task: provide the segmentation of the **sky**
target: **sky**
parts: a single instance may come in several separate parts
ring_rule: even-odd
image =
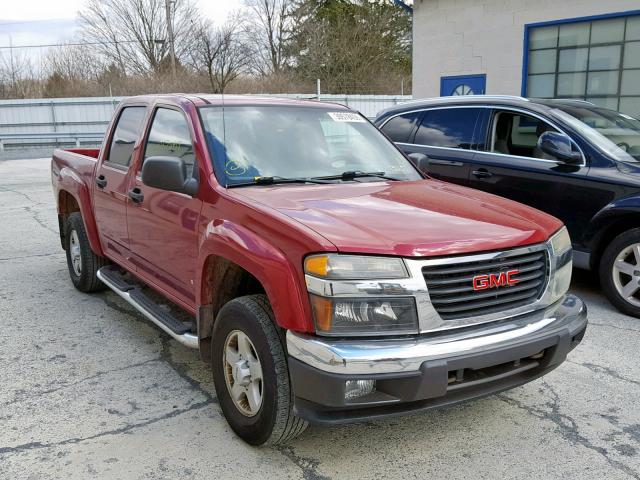
[[[77,13],[83,6],[86,0],[5,0],[3,6],[0,10],[0,54],[6,54],[9,50],[1,48],[11,45],[36,45],[61,43],[72,38],[77,27],[76,20]],[[192,0],[204,15],[210,18],[216,23],[221,24],[230,13],[241,8],[243,4],[242,0]],[[19,50],[33,59],[44,53],[43,49],[34,48]]]

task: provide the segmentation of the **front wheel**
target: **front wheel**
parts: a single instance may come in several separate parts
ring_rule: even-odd
[[[214,384],[221,408],[229,424],[236,434],[248,443],[254,445],[273,445],[285,443],[303,432],[308,423],[293,414],[293,400],[286,357],[281,340],[275,325],[273,314],[265,295],[251,295],[232,300],[223,306],[217,317],[212,337],[212,364]]]
[[[600,263],[599,274],[603,290],[605,294],[612,304],[622,312],[640,318],[640,228],[635,228],[627,231],[617,236],[605,250]]]

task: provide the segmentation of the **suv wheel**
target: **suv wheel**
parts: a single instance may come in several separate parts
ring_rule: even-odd
[[[69,214],[65,226],[66,255],[69,273],[74,286],[79,290],[86,293],[99,291],[105,288],[104,284],[97,278],[96,273],[102,267],[108,264],[108,260],[95,254],[91,249],[86,232],[81,214],[77,212]]]
[[[602,286],[605,294],[614,306],[624,313],[640,318],[640,227],[623,233],[616,237],[606,249],[601,259],[599,273]]]
[[[232,300],[223,306],[216,319],[212,336],[212,364],[214,384],[221,408],[229,424],[236,434],[248,443],[254,445],[272,445],[285,443],[303,432],[308,423],[293,414],[293,400],[286,357],[280,336],[277,329],[269,303],[265,295],[251,295]]]

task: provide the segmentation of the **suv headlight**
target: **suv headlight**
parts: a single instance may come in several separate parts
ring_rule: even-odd
[[[568,290],[570,285],[572,273],[572,249],[570,237],[566,227],[563,226],[559,231],[552,236],[549,240],[551,247],[552,258],[550,258],[550,275],[551,273],[549,288],[552,303],[561,298]]]
[[[356,295],[334,295],[334,288],[337,284],[364,283],[387,283],[410,277],[403,260],[399,258],[333,254],[312,255],[305,259],[304,268],[310,293],[310,299],[317,333],[321,335],[348,336],[366,336],[387,334],[405,334],[418,333],[418,319],[415,301],[413,297],[374,295],[370,296]],[[317,285],[319,281],[321,288],[310,288],[311,284]]]

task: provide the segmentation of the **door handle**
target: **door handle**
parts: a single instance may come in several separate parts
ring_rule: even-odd
[[[472,174],[477,178],[489,178],[493,176],[493,174],[486,169],[482,168],[477,170],[472,171]]]
[[[462,166],[465,164],[463,163],[464,162],[447,160],[429,158],[429,164],[439,165],[456,166]]]
[[[107,180],[105,176],[103,175],[99,175],[96,179],[95,181],[97,186],[102,189],[106,187],[107,183]]]
[[[140,189],[140,188],[136,187],[128,191],[129,198],[130,197],[134,203],[141,203],[144,199],[144,195]]]

